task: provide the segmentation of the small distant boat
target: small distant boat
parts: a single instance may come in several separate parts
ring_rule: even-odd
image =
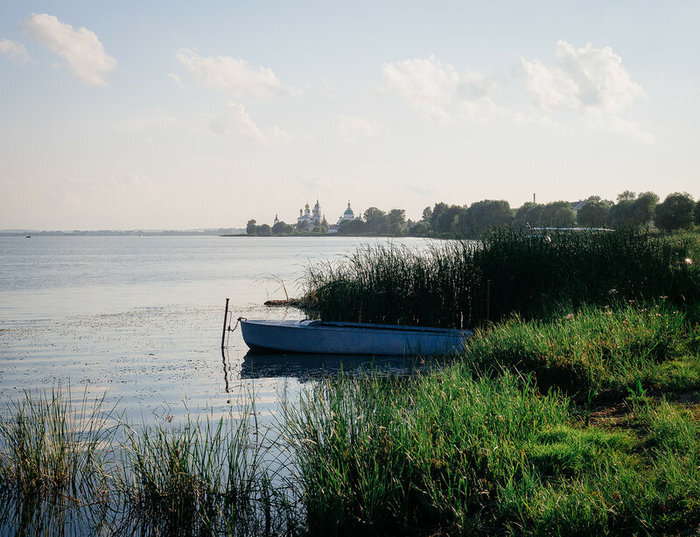
[[[309,320],[250,320],[239,318],[243,339],[251,350],[260,352],[330,354],[373,355],[434,356],[459,354],[465,349],[467,339],[473,334],[468,330],[464,330],[361,323],[317,321]]]

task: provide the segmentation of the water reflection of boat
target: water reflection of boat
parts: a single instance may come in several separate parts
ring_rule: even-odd
[[[457,354],[462,351],[471,332],[466,330],[343,322],[272,320],[250,320],[239,318],[243,339],[251,349],[266,352],[365,355],[432,356]]]
[[[340,374],[351,376],[357,376],[369,373],[402,376],[430,367],[434,362],[407,357],[391,356],[379,356],[295,353],[287,354],[256,353],[251,351],[245,355],[241,369],[241,378],[248,378],[295,377],[302,381],[323,378]]]

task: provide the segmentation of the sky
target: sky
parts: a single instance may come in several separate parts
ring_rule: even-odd
[[[596,195],[613,200],[624,190],[656,192],[662,200],[672,191],[700,196],[700,2],[690,1],[396,1],[186,1],[113,2],[9,0],[0,4],[0,229],[177,229],[245,227],[247,220],[295,222],[301,207],[319,200],[328,222],[336,222],[350,201],[356,214],[371,206],[406,209],[407,218],[420,219],[423,209],[438,202],[466,205],[485,199],[506,199],[514,209],[526,202],[574,201]]]

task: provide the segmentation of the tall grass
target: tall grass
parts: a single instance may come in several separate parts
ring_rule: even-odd
[[[688,323],[683,313],[661,308],[627,308],[614,311],[588,309],[550,322],[513,320],[476,334],[461,361],[411,377],[371,376],[342,377],[314,383],[297,404],[281,408],[280,429],[267,438],[256,426],[253,406],[239,418],[187,418],[182,424],[113,427],[100,402],[77,404],[57,392],[42,397],[31,394],[8,408],[0,425],[0,534],[216,535],[545,535],[690,535],[700,525],[700,431],[697,418],[700,383],[700,340],[697,327]],[[613,405],[602,409],[594,406],[602,401]]]
[[[562,423],[567,415],[567,403],[554,396],[535,397],[533,384],[507,374],[496,379],[466,380],[454,369],[435,376],[423,377],[407,383],[375,378],[363,382],[342,380],[338,383],[321,384],[297,407],[288,407],[285,421],[290,438],[298,447],[296,451],[299,480],[303,488],[308,528],[312,535],[342,535],[403,533],[413,531],[421,533],[437,528],[465,530],[494,522],[489,508],[499,478],[518,456],[515,446],[545,427]],[[493,464],[502,454],[504,465]]]
[[[307,293],[318,310],[322,319],[400,324],[460,326],[471,321],[472,303],[479,292],[480,277],[473,256],[477,243],[452,241],[431,244],[427,251],[422,253],[404,246],[394,244],[362,247],[347,257],[344,263],[325,262],[309,266],[307,274]]]
[[[262,459],[264,438],[259,438],[258,431],[252,428],[250,412],[245,412],[243,418],[236,420],[231,417],[204,420],[188,418],[183,424],[174,428],[165,424],[137,429],[131,427],[127,429],[128,440],[118,477],[118,487],[124,496],[129,519],[136,518],[140,525],[146,524],[158,534],[171,535],[275,535],[293,526],[294,515],[290,509],[283,489],[273,489],[270,475]]]
[[[23,534],[195,535],[266,536],[294,532],[299,523],[293,495],[283,486],[285,479],[269,471],[266,440],[255,427],[251,408],[244,410],[241,418],[228,417],[203,419],[187,417],[184,423],[134,427],[120,421],[112,409],[103,411],[104,398],[91,402],[86,394],[79,405],[72,401],[70,394],[56,390],[48,394],[25,394],[24,398],[10,404],[0,418],[0,533]]]
[[[110,438],[112,429],[108,424],[112,418],[111,411],[103,411],[104,398],[98,399],[91,403],[86,394],[77,408],[72,404],[70,391],[65,392],[53,390],[50,394],[25,394],[24,398],[9,404],[5,414],[0,415],[0,482],[3,488],[24,495],[77,495],[86,491],[97,493],[104,484],[100,480],[104,449]]]
[[[477,331],[465,351],[463,358],[465,363],[478,370],[491,371],[503,368],[534,373],[540,387],[544,390],[553,387],[563,390],[580,400],[590,397],[604,396],[620,399],[635,391],[648,391],[656,395],[667,392],[685,392],[700,389],[700,334],[698,327],[690,325],[683,313],[659,306],[644,308],[629,306],[618,310],[585,308],[581,311],[549,322],[534,320],[525,322],[515,317],[485,331]]]
[[[53,390],[49,393],[25,394],[23,398],[10,403],[0,418],[0,520],[21,532],[44,528],[57,519],[63,519],[62,524],[75,525],[82,519],[101,516],[110,497],[109,486],[104,467],[109,461],[109,447],[113,432],[113,409],[104,409],[104,397],[90,402],[86,392],[78,405],[73,403],[70,391]]]
[[[689,247],[688,241],[670,241],[631,231],[534,234],[510,229],[499,229],[488,234],[481,243],[451,241],[434,243],[423,253],[398,245],[363,247],[337,264],[328,262],[311,265],[307,273],[307,295],[311,297],[322,319],[452,327],[477,326],[486,321],[497,321],[516,313],[524,318],[547,318],[588,305],[617,305],[631,300],[653,301],[663,297],[677,306],[700,301],[700,265],[684,263]]]
[[[342,379],[319,385],[296,407],[288,407],[285,421],[295,452],[309,535],[388,535],[392,534],[471,535],[672,535],[693,529],[700,521],[697,455],[700,442],[690,414],[678,425],[678,418],[659,409],[628,421],[623,427],[583,426],[569,399],[551,392],[543,396],[531,378],[507,372],[497,377],[474,378],[464,366],[455,366],[438,373],[404,381],[370,378],[363,381]],[[664,433],[664,448],[644,449],[663,428],[674,428],[674,433]]]
[[[574,310],[584,305],[614,305],[632,300],[643,302],[655,301],[663,296],[672,303],[679,305],[700,300],[700,268],[684,263],[688,250],[687,243],[666,241],[648,234],[627,230],[603,233],[597,232],[551,232],[533,235],[507,229],[500,229],[493,232],[484,239],[484,247],[475,252],[475,261],[481,270],[482,277],[492,280],[492,310],[496,319],[514,312],[526,318],[545,317],[553,308]]]

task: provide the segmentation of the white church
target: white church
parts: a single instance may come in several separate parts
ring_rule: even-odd
[[[327,233],[337,233],[340,226],[344,221],[350,221],[356,219],[353,210],[352,210],[350,201],[348,201],[347,207],[342,216],[338,220],[336,224],[330,226]]]
[[[297,229],[309,232],[313,230],[315,226],[320,226],[325,221],[325,217],[322,212],[318,198],[312,210],[307,202],[304,208],[299,210],[299,215],[297,219]],[[350,201],[348,201],[347,207],[342,216],[338,219],[337,223],[328,227],[328,233],[337,233],[340,225],[342,222],[355,219],[354,213],[351,207]],[[279,222],[277,215],[275,217],[274,224]]]

